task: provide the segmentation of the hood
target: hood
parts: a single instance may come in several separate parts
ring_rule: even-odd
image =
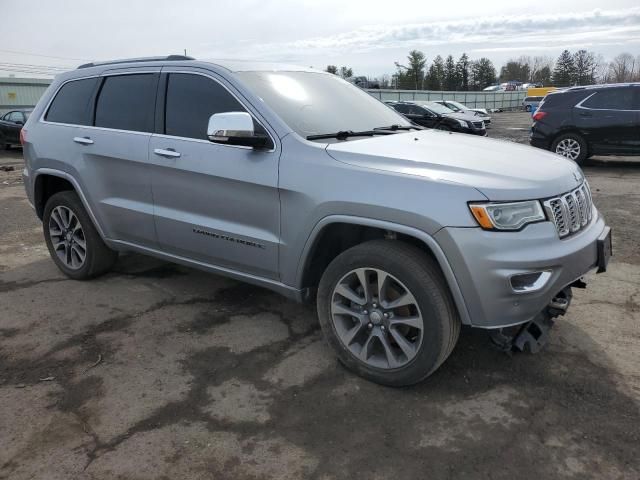
[[[349,164],[366,168],[424,177],[434,181],[451,182],[475,188],[484,194],[489,200],[504,201],[548,198],[569,191],[582,183],[584,178],[580,169],[574,162],[558,155],[528,146],[470,135],[431,130],[423,130],[330,144],[327,148],[328,154],[336,160]]]
[[[444,114],[442,115],[446,117],[458,119],[466,121],[476,122],[480,120],[482,120],[473,112],[465,111],[461,111],[459,112],[455,112]]]

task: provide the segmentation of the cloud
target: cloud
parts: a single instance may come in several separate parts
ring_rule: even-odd
[[[416,48],[447,44],[468,45],[473,52],[474,47],[500,48],[500,44],[513,48],[517,45],[532,47],[538,44],[541,49],[554,48],[562,44],[573,45],[578,41],[593,44],[640,40],[640,8],[634,7],[621,10],[596,10],[580,13],[498,16],[452,21],[395,25],[372,25],[333,35],[315,37],[288,42],[258,44],[249,49],[252,56],[279,58],[298,55],[303,56],[325,53],[359,53],[394,48]],[[243,56],[242,48],[238,50],[237,55]]]

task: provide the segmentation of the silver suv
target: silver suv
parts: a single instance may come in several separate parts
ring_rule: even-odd
[[[87,279],[109,271],[121,251],[135,251],[266,287],[298,301],[316,300],[320,325],[341,362],[362,376],[387,385],[408,385],[424,379],[442,364],[454,348],[462,324],[491,330],[493,339],[503,348],[537,348],[543,343],[553,317],[567,310],[571,286],[583,286],[579,278],[594,268],[605,269],[611,250],[609,229],[593,205],[588,184],[574,161],[529,147],[466,135],[420,128],[363,91],[336,76],[304,68],[246,63],[211,63],[173,56],[84,65],[55,79],[21,132],[25,159],[24,180],[28,196],[43,224],[44,236],[54,262],[69,278]]]

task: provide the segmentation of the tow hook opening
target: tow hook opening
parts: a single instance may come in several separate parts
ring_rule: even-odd
[[[572,299],[572,285],[566,287],[553,297],[550,303],[531,321],[521,325],[493,330],[490,333],[490,338],[493,344],[500,350],[506,352],[519,351],[533,353],[538,353],[547,343],[549,339],[551,329],[556,318],[565,314],[569,307]],[[583,288],[587,285],[581,280],[579,280],[575,283],[581,282],[575,287],[579,288]]]

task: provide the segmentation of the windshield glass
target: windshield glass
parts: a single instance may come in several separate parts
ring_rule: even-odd
[[[364,131],[392,125],[408,126],[412,124],[391,108],[374,98],[364,91],[335,75],[311,72],[282,71],[274,72],[254,72],[236,72],[237,77],[257,95],[288,125],[297,133],[304,137],[341,131]]]
[[[453,110],[450,109],[438,103],[434,102],[426,102],[424,105],[431,110],[439,114],[444,115],[453,113]]]
[[[468,108],[464,105],[458,102],[454,101],[447,101],[447,103],[453,107],[455,107],[459,110],[464,110]]]

